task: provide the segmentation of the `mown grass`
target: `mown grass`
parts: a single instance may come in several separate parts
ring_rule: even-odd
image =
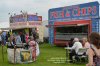
[[[2,48],[0,45],[0,66],[85,66],[85,62],[84,64],[70,64],[66,63],[66,52],[64,48],[65,47],[61,47],[53,46],[49,44],[43,43],[45,44],[41,44],[40,47],[40,55],[37,57],[37,61],[32,63],[26,64],[12,64],[8,62],[7,54],[7,50],[6,52],[7,48],[5,46],[4,49],[4,61],[3,63],[2,56]]]

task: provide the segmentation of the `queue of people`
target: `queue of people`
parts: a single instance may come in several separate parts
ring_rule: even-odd
[[[13,45],[16,44],[14,45],[19,44],[26,43],[25,48],[28,49],[31,41],[34,40],[34,42],[39,43],[35,40],[38,38],[33,39],[35,38],[33,36],[29,36],[29,34],[27,32],[25,36],[23,33],[17,33],[16,35],[14,34],[11,35],[9,39],[9,43]]]
[[[36,31],[32,32],[32,34],[30,37],[28,33],[25,34],[21,32],[15,33],[14,33],[10,35],[9,32],[4,35],[2,32],[0,35],[0,44],[5,45],[6,45],[6,41],[7,43],[7,47],[11,49],[14,49],[16,46],[16,50],[17,48],[21,48],[31,51],[32,55],[32,60],[35,61],[36,61],[36,55],[37,57],[40,53],[38,42],[39,43],[37,40],[39,39],[39,36],[36,35],[38,35]],[[17,46],[19,44],[26,44],[21,46],[19,46],[21,47]]]

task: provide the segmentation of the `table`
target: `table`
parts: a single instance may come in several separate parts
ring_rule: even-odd
[[[71,47],[66,47],[64,48],[66,51],[66,62],[68,62],[69,64],[70,58],[69,60],[70,55],[69,54],[72,49]]]

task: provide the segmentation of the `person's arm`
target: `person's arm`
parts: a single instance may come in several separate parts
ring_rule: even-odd
[[[19,35],[19,39],[20,43],[22,43],[21,38]]]
[[[87,66],[93,66],[93,59],[94,53],[92,49],[88,49],[88,54],[87,52],[88,56],[88,64],[85,65]]]
[[[71,49],[75,49],[76,47],[76,41],[73,46],[72,45]]]

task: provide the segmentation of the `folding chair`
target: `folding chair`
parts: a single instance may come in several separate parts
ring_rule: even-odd
[[[76,56],[73,57],[74,61],[83,62],[83,61],[86,62],[87,58],[86,51],[87,53],[87,48],[80,48],[77,53]]]

